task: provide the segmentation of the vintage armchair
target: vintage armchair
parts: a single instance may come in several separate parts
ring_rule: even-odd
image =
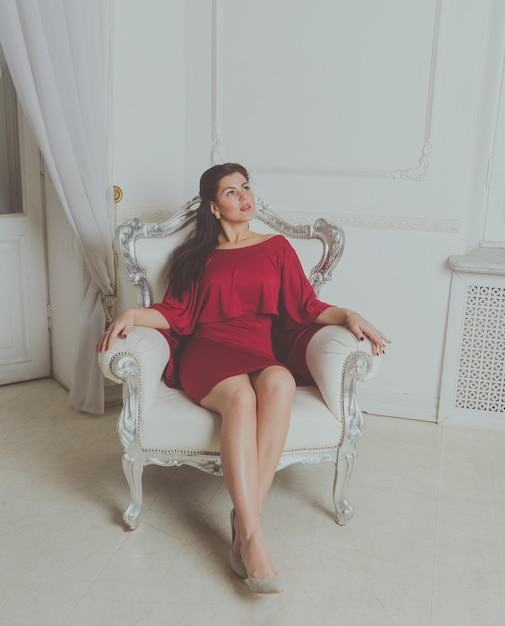
[[[156,330],[136,326],[125,339],[117,339],[109,351],[99,355],[99,364],[105,376],[123,386],[124,403],[118,422],[119,435],[124,451],[122,459],[124,472],[131,491],[131,502],[122,515],[128,530],[137,528],[142,505],[142,473],[145,465],[178,466],[185,464],[215,475],[221,475],[219,435],[220,416],[194,404],[181,390],[168,388],[160,379],[170,356],[169,347],[164,337]],[[356,398],[356,382],[371,376],[379,359],[372,356],[368,341],[358,342],[351,332],[340,326],[327,326],[316,333],[308,345],[307,362],[317,386],[297,387],[286,445],[278,466],[278,471],[294,463],[317,463],[330,460],[335,464],[333,495],[337,523],[344,526],[352,516],[353,511],[344,494],[357,458],[357,447],[363,432],[364,422]],[[142,308],[161,300],[166,289],[166,263],[171,250],[183,240],[194,217],[200,199],[195,198],[164,223],[144,223],[136,218],[118,226],[116,236],[116,247],[119,258],[126,264],[130,279],[138,288]],[[256,231],[281,233],[289,239],[297,251],[309,278],[317,294],[329,279],[342,254],[345,235],[340,227],[319,219],[313,225],[297,226],[288,223],[257,197],[257,211],[253,227]]]

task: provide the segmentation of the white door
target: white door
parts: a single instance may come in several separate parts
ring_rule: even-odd
[[[38,147],[16,103],[13,89],[4,64],[0,58],[0,274],[0,384],[9,383],[49,376],[51,372],[48,315],[47,281],[41,168]]]

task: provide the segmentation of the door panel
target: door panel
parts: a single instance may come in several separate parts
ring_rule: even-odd
[[[49,376],[51,372],[48,317],[47,276],[46,267],[42,185],[39,149],[23,117],[20,113],[19,132],[19,147],[21,179],[22,212],[0,214],[0,271],[2,278],[2,287],[0,301],[0,384],[9,383]]]
[[[23,276],[27,269],[23,267],[26,256],[26,249],[23,235],[0,240],[0,266],[9,278],[6,283],[6,297],[0,301],[0,316],[2,320],[0,327],[0,361],[4,366],[27,361],[31,352],[30,340],[26,322],[28,310],[26,285],[23,285]]]

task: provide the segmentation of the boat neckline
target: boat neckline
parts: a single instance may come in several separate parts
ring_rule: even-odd
[[[283,237],[279,234],[274,234],[274,235],[260,242],[244,246],[233,248],[214,248],[213,252],[227,252],[247,249],[255,247],[260,246],[278,237]]]

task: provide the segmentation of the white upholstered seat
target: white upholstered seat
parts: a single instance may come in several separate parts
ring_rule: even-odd
[[[131,490],[131,501],[123,516],[129,530],[136,528],[142,505],[142,470],[147,463],[168,466],[187,464],[210,473],[221,474],[219,451],[220,416],[194,404],[182,391],[168,388],[160,379],[170,356],[168,344],[157,330],[135,327],[126,339],[116,339],[112,349],[98,357],[104,376],[125,385],[124,404],[117,424],[123,448],[123,468]],[[357,447],[363,431],[363,419],[356,400],[356,381],[372,376],[378,358],[372,357],[368,341],[358,342],[352,333],[340,326],[328,326],[317,332],[310,342],[307,351],[307,363],[317,386],[297,388],[286,445],[278,469],[294,463],[314,463],[329,461],[335,462],[334,501],[337,524],[344,525],[354,513],[344,493],[357,456]],[[139,306],[148,306],[162,298],[166,288],[166,262],[170,253],[183,239],[193,220],[198,201],[196,197],[164,224],[144,224],[138,219],[130,220],[117,228],[116,247],[128,270],[130,278],[139,288]],[[329,279],[343,251],[344,237],[341,228],[319,219],[314,225],[296,226],[286,222],[258,198],[257,213],[253,230],[279,232],[288,237],[298,253],[309,278],[317,293]]]

